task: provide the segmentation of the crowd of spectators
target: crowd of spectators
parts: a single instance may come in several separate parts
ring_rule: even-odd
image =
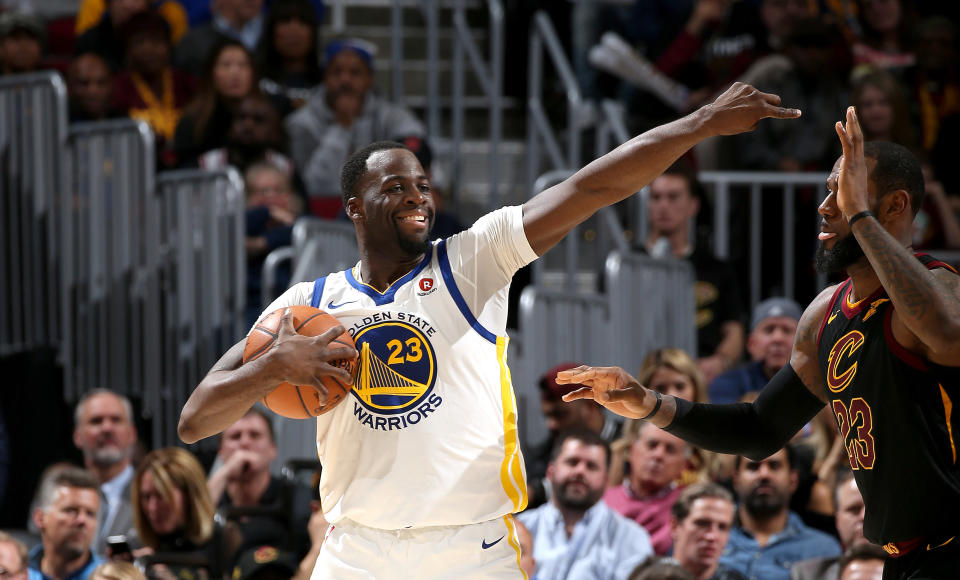
[[[960,64],[957,59],[955,17],[938,3],[873,0],[840,3],[793,0],[640,0],[571,3],[573,61],[585,96],[620,98],[639,129],[695,109],[735,80],[744,80],[804,111],[796,123],[764,123],[713,153],[697,150],[650,183],[647,234],[635,248],[655,257],[689,259],[694,266],[698,355],[667,348],[648,354],[637,378],[658,391],[698,401],[747,401],[787,360],[801,308],[784,297],[765,300],[747,317],[734,269],[710,251],[707,195],[694,177],[700,168],[782,171],[828,171],[839,153],[831,128],[848,104],[855,105],[867,139],[899,142],[923,159],[929,195],[915,223],[915,248],[960,248],[960,179],[952,157],[960,125]],[[374,88],[375,48],[359,38],[320,39],[321,7],[307,0],[217,0],[207,3],[166,0],[85,0],[73,19],[71,43],[50,36],[55,29],[23,1],[0,13],[0,76],[56,68],[65,75],[72,123],[128,117],[146,122],[155,135],[158,169],[235,167],[243,174],[247,197],[248,312],[259,314],[261,266],[269,251],[290,243],[294,220],[302,214],[335,220],[341,213],[339,167],[352,150],[374,140],[397,139],[409,145],[429,172],[432,159],[424,125],[406,106],[385,100]],[[617,422],[593,401],[559,402],[567,391],[552,379],[568,364],[547,371],[540,383],[541,405],[549,433],[545,441],[525,443],[530,506],[517,517],[524,567],[531,577],[667,577],[727,580],[743,578],[844,578],[846,570],[881,565],[885,555],[862,538],[863,502],[849,471],[842,468],[844,450],[828,415],[804,428],[790,445],[763,461],[709,454],[641,421]],[[188,451],[178,448],[142,449],[128,399],[106,390],[84,395],[76,407],[74,439],[84,466],[52,465],[39,483],[29,521],[15,534],[0,534],[0,569],[10,578],[86,578],[309,577],[327,526],[309,486],[271,474],[276,455],[272,417],[255,408],[222,434],[215,464],[208,470]],[[655,90],[597,72],[586,55],[610,31],[617,34],[685,96],[665,103]],[[463,226],[438,206],[438,235],[451,235]],[[70,54],[52,54],[49,47],[67,44]]]

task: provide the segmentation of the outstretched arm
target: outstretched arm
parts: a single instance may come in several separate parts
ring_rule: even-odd
[[[781,107],[779,96],[760,92],[748,85],[736,82],[713,102],[680,119],[641,134],[587,165],[567,180],[540,193],[524,204],[523,215],[526,237],[537,254],[542,255],[557,243],[573,228],[601,208],[622,200],[641,189],[666,169],[678,158],[701,140],[711,136],[736,134],[752,130],[760,120],[769,117],[785,119],[800,117],[800,110]]]
[[[740,454],[756,460],[766,457],[783,447],[792,436],[822,408],[825,391],[816,354],[816,343],[819,327],[829,303],[833,288],[824,291],[806,310],[799,323],[791,360],[764,388],[754,403],[716,404],[694,403],[671,396],[662,396],[660,407],[648,419],[656,425],[698,446],[711,451]],[[630,418],[645,418],[656,409],[657,396],[653,391],[642,386],[630,375],[618,367],[594,368],[590,366],[559,372],[556,381],[561,384],[579,383],[587,385],[563,397],[567,401],[583,398],[593,399],[614,412]]]
[[[885,203],[879,203],[878,216],[858,219],[851,229],[886,292],[895,306],[893,324],[896,338],[909,349],[922,353],[937,363],[954,365],[960,362],[960,277],[940,270],[929,270],[914,257],[911,251],[885,229],[880,220],[892,220],[912,211],[907,192],[900,190],[886,196]],[[835,127],[843,148],[837,187],[837,206],[847,220],[859,213],[871,209],[868,193],[868,169],[864,154],[864,139],[854,108],[847,109],[846,124],[838,122]],[[892,192],[877,192],[884,195]]]
[[[357,358],[357,350],[350,348],[329,348],[329,342],[344,332],[343,326],[336,326],[315,337],[302,336],[293,329],[293,313],[288,309],[282,316],[279,337],[266,353],[245,364],[241,363],[246,340],[240,341],[228,350],[207,374],[191,395],[181,413],[178,430],[181,440],[188,444],[221,432],[238,420],[259,400],[283,382],[314,386],[321,394],[321,399],[325,399],[327,393],[320,380],[321,376],[330,375],[350,385],[354,381],[349,372],[329,363],[341,359]]]

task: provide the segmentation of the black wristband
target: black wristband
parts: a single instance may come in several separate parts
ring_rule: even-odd
[[[652,391],[655,395],[657,400],[653,409],[650,413],[639,419],[642,420],[647,420],[651,418],[656,415],[660,408],[662,403],[662,394],[658,391],[654,390]]]
[[[868,210],[864,210],[854,215],[850,218],[848,222],[848,226],[852,228],[855,222],[862,218],[869,217],[875,217],[872,211]]]

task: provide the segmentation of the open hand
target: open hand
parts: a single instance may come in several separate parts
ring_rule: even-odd
[[[619,367],[594,367],[582,365],[573,369],[558,372],[556,379],[557,384],[581,384],[585,386],[563,396],[563,400],[568,402],[580,399],[592,399],[618,415],[634,419],[646,417],[653,409],[655,404],[655,396],[647,389],[638,383],[635,378]]]
[[[856,115],[855,108],[851,106],[846,110],[846,123],[837,122],[835,128],[841,142],[843,153],[838,174],[838,190],[836,195],[838,207],[847,220],[857,213],[870,209],[868,193],[868,170],[864,156],[864,138]]]
[[[279,382],[285,381],[296,385],[313,386],[321,393],[321,399],[325,400],[327,392],[321,381],[322,376],[331,376],[346,384],[353,384],[353,377],[347,370],[336,365],[337,361],[344,359],[355,359],[359,356],[355,348],[345,347],[330,348],[330,343],[345,331],[343,325],[337,325],[316,336],[304,336],[297,333],[293,325],[293,315],[291,309],[286,309],[281,319],[278,338],[270,350],[269,355]]]
[[[790,119],[801,117],[800,109],[781,107],[781,97],[773,94],[764,93],[749,85],[740,82],[736,82],[712,102],[702,109],[707,115],[706,123],[712,135],[732,135],[752,131],[760,120],[765,118]]]

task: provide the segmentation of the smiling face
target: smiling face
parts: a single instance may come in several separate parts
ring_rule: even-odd
[[[364,249],[392,256],[399,260],[414,259],[429,251],[429,233],[434,222],[435,203],[431,187],[425,172],[413,153],[405,149],[389,149],[373,152],[366,161],[366,171],[356,184],[347,202],[347,213],[356,226]]]

